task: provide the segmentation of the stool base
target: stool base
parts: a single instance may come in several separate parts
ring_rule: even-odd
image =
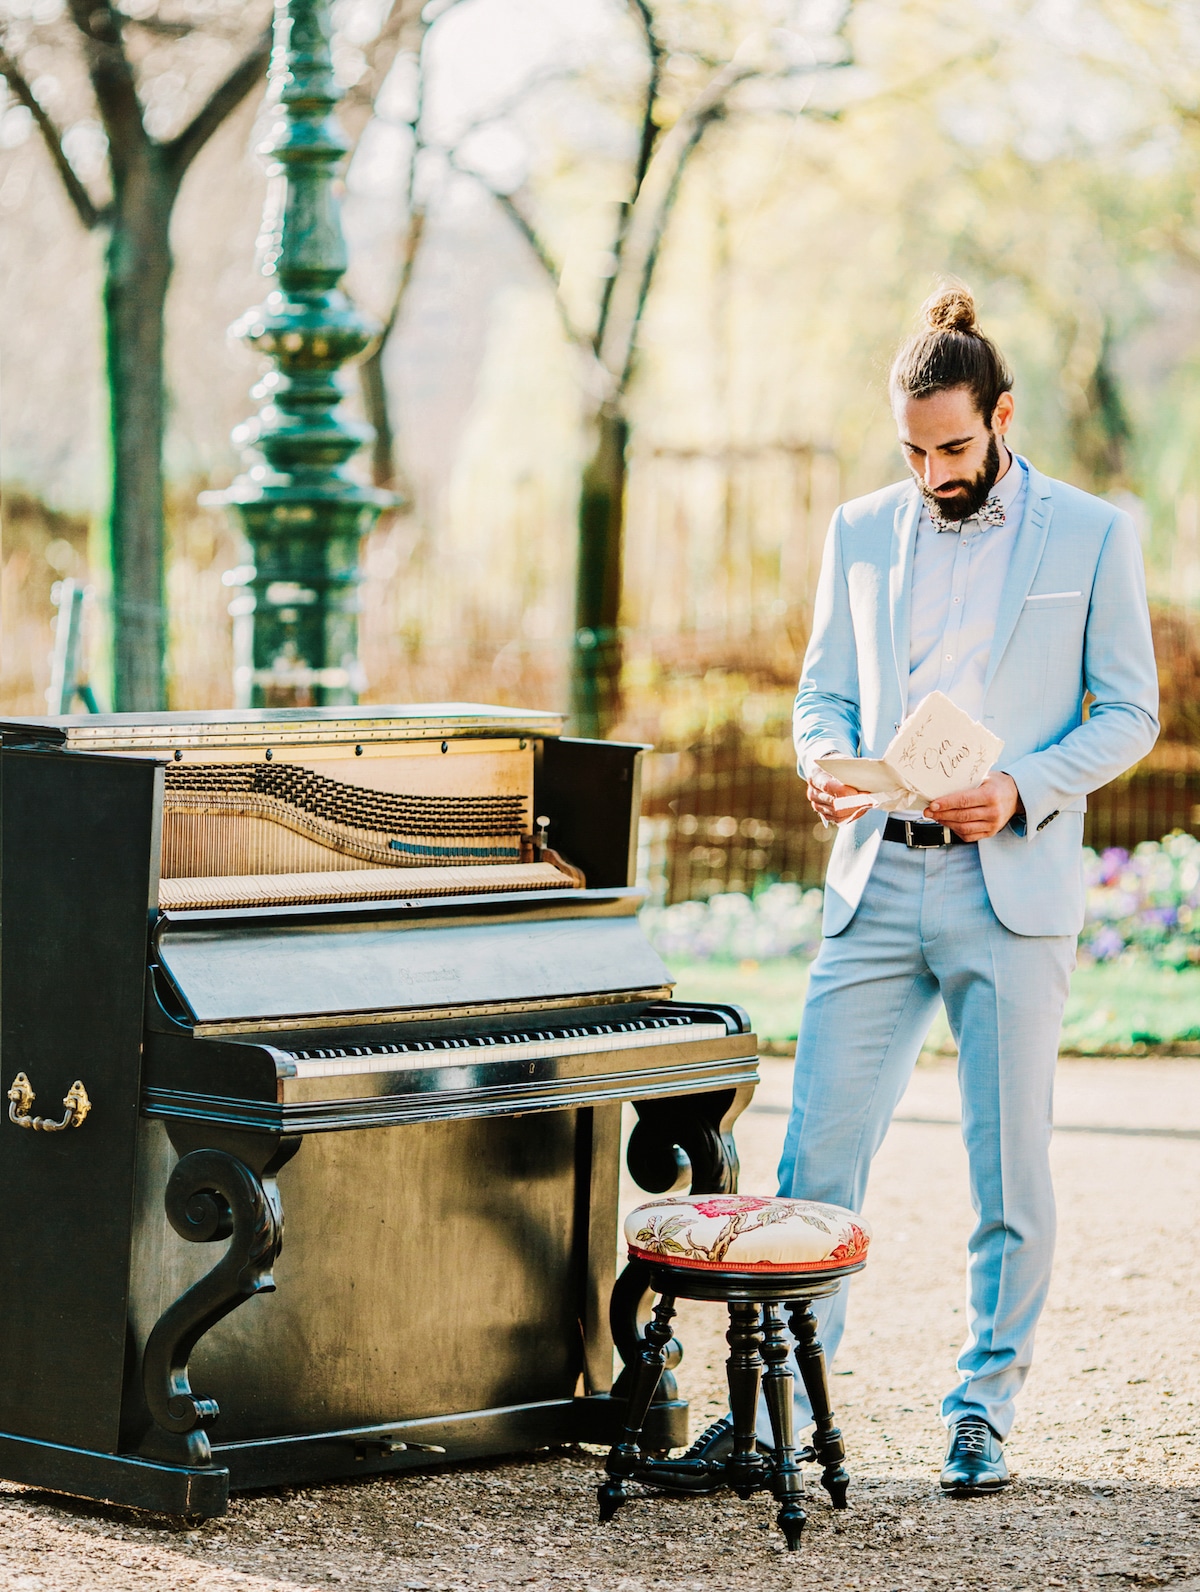
[[[844,1274],[785,1279],[709,1272],[698,1282],[678,1268],[657,1268],[651,1283],[660,1297],[645,1331],[641,1355],[634,1363],[623,1438],[610,1449],[598,1495],[600,1521],[609,1521],[626,1499],[629,1480],[689,1493],[709,1493],[727,1486],[744,1499],[769,1489],[779,1505],[777,1523],[791,1551],[799,1548],[806,1518],[800,1460],[814,1459],[822,1465],[821,1481],[836,1509],[846,1508],[849,1477],[844,1467],[845,1447],[833,1420],[825,1363],[810,1300],[836,1292]],[[729,1312],[727,1375],[733,1431],[732,1452],[725,1459],[655,1459],[642,1454],[641,1433],[664,1367],[676,1297],[682,1295],[723,1301]],[[788,1364],[788,1344],[780,1311],[786,1308],[795,1344],[796,1360],[815,1419],[812,1447],[796,1453],[793,1426],[794,1377]],[[766,1401],[775,1452],[769,1458],[758,1451],[755,1429],[760,1392]]]

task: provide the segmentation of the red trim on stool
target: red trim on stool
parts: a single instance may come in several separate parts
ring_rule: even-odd
[[[692,1269],[723,1273],[767,1273],[796,1274],[812,1272],[824,1272],[831,1275],[852,1269],[858,1269],[865,1260],[867,1252],[867,1244],[850,1259],[839,1262],[822,1261],[777,1263],[764,1261],[751,1263],[699,1261],[676,1255],[666,1255],[630,1246],[628,1252],[630,1258],[661,1266],[683,1269]]]

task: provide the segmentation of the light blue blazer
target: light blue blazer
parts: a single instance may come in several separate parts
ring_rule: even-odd
[[[997,766],[1014,777],[1026,812],[978,848],[993,911],[1008,929],[1026,936],[1078,934],[1084,921],[1082,834],[1087,794],[1121,774],[1149,751],[1157,736],[1158,689],[1140,549],[1132,520],[1109,503],[1041,474],[1025,462],[1029,473],[1025,509],[1002,594],[985,685],[984,722],[1005,744]],[[832,752],[878,758],[908,711],[909,625],[913,559],[922,498],[911,480],[845,504],[834,515],[824,552],[810,641],[794,710],[794,736],[801,774],[810,775],[816,758]],[[873,811],[840,827],[828,866],[824,913],[825,935],[839,934],[853,918],[882,841],[885,814]],[[1093,698],[1084,719],[1084,691]]]

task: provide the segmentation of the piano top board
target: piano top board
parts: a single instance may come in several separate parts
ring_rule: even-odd
[[[433,703],[322,708],[253,709],[0,718],[0,735],[8,746],[56,746],[67,750],[103,752],[139,751],[171,757],[176,750],[202,749],[207,751],[382,742],[407,742],[471,736],[558,736],[563,728],[562,714],[471,703]]]

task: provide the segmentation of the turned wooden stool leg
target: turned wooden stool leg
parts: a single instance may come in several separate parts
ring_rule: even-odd
[[[727,1479],[739,1496],[745,1499],[762,1486],[765,1476],[764,1461],[757,1448],[756,1425],[757,1409],[762,1380],[763,1362],[759,1352],[761,1342],[760,1309],[759,1304],[747,1302],[731,1302],[729,1306],[730,1326],[726,1336],[731,1350],[727,1363],[727,1376],[733,1425],[733,1450],[726,1464]]]
[[[597,1491],[601,1523],[610,1520],[627,1496],[625,1484],[634,1474],[641,1460],[639,1441],[646,1417],[664,1369],[667,1347],[672,1337],[670,1322],[675,1313],[673,1296],[663,1295],[654,1309],[653,1317],[645,1329],[643,1351],[635,1365],[626,1411],[625,1429],[621,1440],[612,1447],[606,1461],[606,1478]]]
[[[821,1480],[836,1509],[845,1509],[849,1477],[844,1467],[845,1449],[840,1430],[834,1425],[823,1349],[817,1334],[817,1323],[808,1301],[798,1301],[788,1305],[790,1321],[796,1344],[796,1359],[814,1417],[813,1449],[823,1468]]]
[[[796,1459],[794,1439],[794,1378],[787,1363],[789,1348],[777,1305],[769,1303],[764,1306],[764,1328],[762,1354],[767,1366],[764,1382],[764,1395],[770,1421],[776,1457],[771,1479],[772,1494],[780,1506],[777,1523],[785,1536],[789,1550],[799,1549],[806,1516],[802,1503],[804,1489],[801,1469]]]

